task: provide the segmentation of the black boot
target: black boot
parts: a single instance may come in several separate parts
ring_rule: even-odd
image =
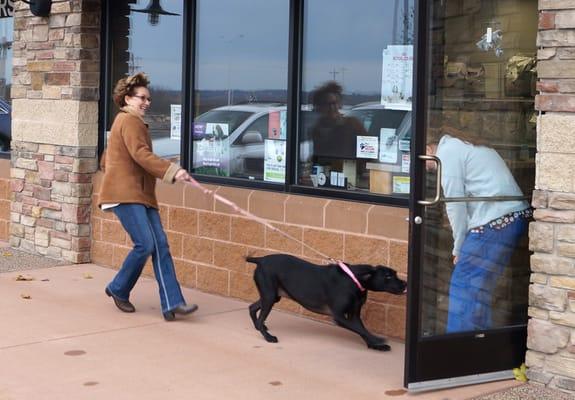
[[[106,287],[105,292],[109,297],[112,297],[117,308],[124,312],[128,313],[132,313],[135,312],[135,308],[133,304],[129,301],[120,299],[116,296]]]
[[[176,314],[181,315],[185,315],[190,314],[194,312],[199,308],[196,304],[192,304],[190,305],[183,305],[176,307],[176,308],[169,311],[163,313],[164,319],[167,321],[171,321],[175,320],[175,316]]]

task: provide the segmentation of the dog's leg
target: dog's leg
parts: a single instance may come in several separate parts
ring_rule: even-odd
[[[249,313],[255,328],[259,330],[258,327],[257,321],[258,317],[257,318],[257,313],[261,308],[261,299],[260,299],[249,306]]]
[[[261,308],[259,316],[255,324],[256,329],[260,331],[260,332],[264,337],[267,342],[274,343],[278,342],[278,338],[270,334],[267,327],[264,323],[272,308],[275,303],[278,299],[260,299]]]
[[[359,316],[352,315],[347,318],[344,316],[338,315],[334,315],[334,320],[336,324],[344,328],[356,333],[361,336],[369,348],[382,351],[388,351],[391,349],[389,345],[385,344],[386,340],[384,338],[376,336],[370,333],[365,327]]]

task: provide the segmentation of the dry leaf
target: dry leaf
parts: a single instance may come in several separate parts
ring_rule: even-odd
[[[2,252],[2,256],[7,257],[9,257],[13,255],[11,252]]]
[[[31,276],[27,275],[17,275],[14,279],[17,281],[31,281],[35,279]]]
[[[93,276],[88,273],[84,273],[84,279],[93,279]]]
[[[21,294],[21,296],[20,294],[21,298],[26,299],[31,299],[31,296],[27,294]]]

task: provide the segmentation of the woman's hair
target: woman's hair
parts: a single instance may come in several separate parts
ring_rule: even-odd
[[[113,98],[114,102],[117,106],[121,108],[126,106],[125,96],[134,96],[136,87],[145,87],[147,88],[150,82],[146,74],[140,72],[133,75],[122,78],[116,83],[113,93]]]
[[[342,86],[335,81],[328,81],[321,86],[317,88],[311,93],[310,98],[315,110],[316,109],[326,103],[326,97],[330,94],[334,94],[340,101],[342,98],[342,94],[343,90]]]
[[[448,135],[452,137],[457,138],[464,142],[477,146],[489,146],[489,141],[484,138],[480,136],[471,129],[461,129],[450,124],[444,124],[437,128],[428,128],[427,133],[427,144],[438,144],[440,140],[444,135]]]

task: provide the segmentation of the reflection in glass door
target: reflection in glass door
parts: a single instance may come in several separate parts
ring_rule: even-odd
[[[521,365],[525,352],[529,272],[529,254],[527,244],[527,229],[531,214],[529,205],[534,183],[535,161],[535,113],[533,105],[536,74],[537,1],[490,0],[486,1],[435,0],[421,13],[419,38],[426,44],[425,59],[418,61],[426,73],[419,75],[425,83],[418,102],[424,118],[419,124],[417,151],[418,162],[415,167],[411,238],[410,293],[406,385],[412,389],[442,387],[511,377],[511,368]]]

